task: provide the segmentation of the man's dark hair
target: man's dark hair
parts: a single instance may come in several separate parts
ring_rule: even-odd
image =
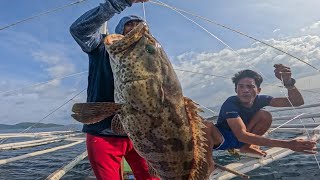
[[[254,71],[250,70],[246,69],[248,70],[244,70],[237,72],[239,73],[236,73],[232,79],[232,81],[235,85],[235,89],[236,88],[239,81],[244,78],[253,78],[255,81],[256,86],[259,87],[260,87],[260,86],[263,81],[263,79],[261,75]]]

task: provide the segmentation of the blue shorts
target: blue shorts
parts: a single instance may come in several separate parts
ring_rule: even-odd
[[[219,147],[218,147],[213,150],[222,150],[233,149],[237,149],[243,146],[245,143],[238,141],[238,140],[235,136],[231,130],[227,130],[227,129],[216,126],[219,130],[222,136],[223,140]]]

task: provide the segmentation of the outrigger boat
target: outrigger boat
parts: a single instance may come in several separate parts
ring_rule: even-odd
[[[37,146],[52,145],[52,147],[44,150],[40,150],[20,155],[9,157],[0,155],[0,167],[4,165],[26,159],[32,160],[33,157],[49,153],[53,153],[58,150],[66,149],[85,142],[84,134],[74,131],[55,131],[51,132],[23,133],[4,133],[0,134],[0,151],[15,151],[18,149],[30,148]],[[217,165],[217,169],[210,175],[210,179],[230,179],[239,175],[244,178],[249,177],[243,174],[273,162],[294,153],[294,152],[288,149],[280,148],[270,148],[265,151],[269,154],[265,157],[251,157],[249,154],[241,155],[241,160],[223,166]],[[274,132],[282,132],[295,133],[297,134],[296,138],[311,138],[318,141],[320,137],[320,121],[306,124],[296,124],[274,125]],[[78,155],[72,160],[69,162],[62,161],[63,166],[52,172],[48,172],[48,175],[46,179],[55,180],[60,179],[72,169],[87,157],[87,152],[83,148],[83,152]],[[123,167],[124,165],[124,178],[130,179],[133,178],[131,171],[127,164],[124,162]],[[304,114],[299,117],[301,119],[320,118],[320,113],[310,113],[308,114]],[[266,45],[270,46],[270,45],[235,30],[228,28],[230,30]],[[299,109],[316,107],[320,107],[320,103],[308,105],[299,107],[294,109]],[[33,139],[31,140],[7,143],[7,140],[14,139],[12,138]],[[274,118],[274,121],[279,120],[290,120],[295,117],[284,116],[286,117],[280,117]],[[221,27],[222,25],[209,20],[197,15],[190,14]],[[157,4],[164,5],[176,11],[187,13],[187,12],[174,8],[164,4],[159,3]],[[29,19],[32,19],[41,15],[40,13],[39,15],[26,19],[15,24],[21,23]],[[282,51],[280,51],[298,60],[303,61],[296,57]],[[60,142],[67,142],[67,144],[61,145],[56,145]],[[55,8],[57,9],[41,14],[47,14],[51,12],[62,8]],[[284,108],[276,111],[283,111],[292,109]],[[94,179],[94,177],[89,177],[89,179]],[[12,25],[4,27],[6,28],[12,26]]]
[[[25,133],[6,133],[0,134],[0,151],[13,151],[24,148],[31,148],[37,146],[41,146],[49,144],[55,145],[59,142],[70,142],[70,143],[46,149],[8,158],[4,158],[0,156],[0,166],[21,160],[28,158],[30,158],[48,153],[53,153],[58,150],[69,148],[78,144],[86,142],[83,136],[83,133],[72,131],[53,131],[51,132]],[[210,175],[210,179],[230,179],[239,176],[246,178],[249,176],[242,174],[247,173],[253,170],[266,165],[294,153],[291,149],[277,148],[270,148],[265,151],[269,154],[265,157],[259,157],[248,154],[240,154],[241,158],[239,161],[228,164],[224,166],[217,165],[216,170]],[[270,131],[275,132],[295,133],[297,138],[303,138],[301,139],[311,138],[318,141],[320,137],[320,122],[315,121],[315,122],[304,124],[293,124],[285,123],[281,125],[277,124],[273,124]],[[74,167],[87,157],[87,153],[84,148],[83,152],[77,156],[71,161],[67,163],[61,162],[64,166],[59,168],[55,171],[48,175],[46,179],[55,180],[60,179]],[[320,118],[320,113],[304,113],[299,115],[300,119]],[[124,179],[132,179],[133,177],[132,173],[128,165],[124,161]],[[12,138],[36,138],[36,140],[9,143],[5,143],[5,141]],[[284,120],[290,122],[299,116],[283,116],[274,118],[274,121]],[[320,103],[308,105],[299,107],[299,109],[315,107],[319,107]],[[289,109],[284,108],[278,110],[278,111],[289,110]],[[95,179],[92,176],[88,179]],[[271,111],[274,113],[277,111]]]

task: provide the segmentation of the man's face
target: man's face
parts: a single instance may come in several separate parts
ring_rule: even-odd
[[[241,103],[246,107],[251,107],[258,93],[259,94],[261,90],[261,88],[256,87],[255,80],[252,78],[247,78],[249,77],[241,79],[240,80],[237,85],[236,90],[237,95],[239,98]]]
[[[133,29],[135,28],[133,27],[135,27],[142,21],[135,20],[134,20],[127,22],[124,26],[123,36],[124,35],[125,35]]]

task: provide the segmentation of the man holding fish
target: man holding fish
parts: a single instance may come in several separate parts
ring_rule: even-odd
[[[107,52],[103,41],[105,36],[99,32],[99,28],[107,21],[113,17],[115,13],[121,13],[127,7],[132,6],[133,3],[145,2],[149,0],[107,0],[97,7],[88,11],[76,20],[70,27],[70,31],[75,40],[80,46],[83,51],[88,54],[89,60],[89,70],[87,94],[87,102],[114,102],[114,81],[109,59],[109,55]],[[117,180],[121,179],[121,164],[122,158],[125,158],[132,170],[136,179],[145,180],[153,180],[158,179],[149,174],[147,163],[134,149],[132,143],[126,135],[121,135],[114,133],[111,129],[111,119],[114,117],[109,117],[104,120],[94,124],[84,124],[82,131],[86,133],[88,155],[91,166],[97,179],[102,180]],[[116,33],[125,35],[139,23],[144,20],[137,16],[128,16],[121,19],[116,28]]]
[[[154,179],[149,173],[147,164],[137,153],[133,146],[146,158],[158,175],[164,179],[180,178],[185,179],[203,179],[207,176],[208,166],[212,167],[211,149],[214,145],[218,146],[223,143],[223,137],[213,125],[207,123],[207,129],[202,123],[202,118],[197,115],[197,106],[189,99],[183,97],[180,84],[166,55],[161,46],[150,34],[147,26],[142,19],[136,16],[128,16],[123,18],[116,27],[116,34],[128,35],[124,37],[120,35],[108,36],[103,43],[104,36],[99,33],[99,27],[116,13],[120,13],[124,8],[136,2],[143,2],[148,0],[131,1],[125,0],[106,0],[106,2],[82,15],[70,28],[71,33],[84,52],[88,53],[89,59],[88,98],[87,103],[74,105],[73,116],[76,120],[85,123],[83,130],[87,135],[87,146],[90,163],[98,179],[119,179],[121,159],[125,157],[132,169],[136,179]],[[253,102],[261,88],[249,77],[245,77],[250,79],[243,87],[249,89],[249,82],[254,92],[250,94],[243,92],[243,97],[245,104]],[[286,144],[296,145],[308,143],[314,146],[313,142],[305,141],[293,141]],[[290,74],[290,79],[284,78],[290,90],[294,89]],[[205,155],[206,140],[204,136],[209,140],[209,149]],[[285,72],[280,64],[276,69],[280,72]],[[246,145],[248,150],[255,149],[250,145]],[[236,91],[241,84],[236,81]],[[254,123],[254,127],[262,127],[258,123]],[[122,104],[113,103],[115,99]],[[253,144],[257,141],[251,141],[247,144]],[[127,135],[134,141],[133,145]]]

